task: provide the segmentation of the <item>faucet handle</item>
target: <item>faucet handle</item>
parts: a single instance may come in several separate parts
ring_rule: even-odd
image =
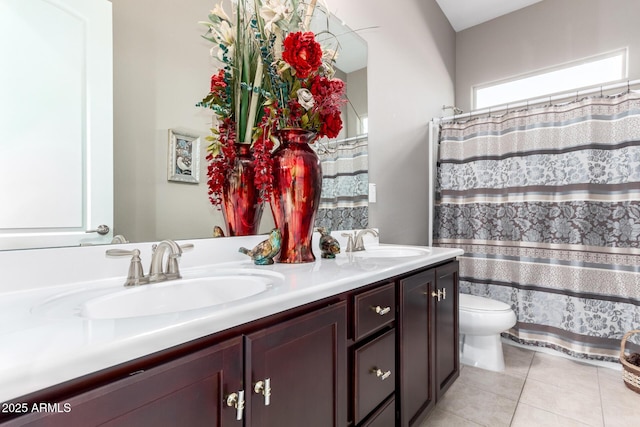
[[[180,249],[183,251],[190,250],[194,248],[194,244],[190,243],[185,244],[179,245]]]
[[[137,249],[130,250],[116,249],[109,249],[105,252],[107,256],[115,257],[128,256],[132,256],[129,268],[128,275],[126,280],[124,286],[128,287],[132,286],[136,286],[148,283],[148,277],[145,277],[140,257],[140,251]]]
[[[355,231],[353,234],[349,233],[341,233],[341,236],[344,237],[348,237],[347,244],[346,252],[353,252],[354,248],[354,237]]]
[[[193,249],[194,245],[190,243],[189,244],[177,245],[180,251],[177,253],[168,255],[166,271],[165,274],[170,278],[181,278],[178,260],[181,256],[184,251]]]

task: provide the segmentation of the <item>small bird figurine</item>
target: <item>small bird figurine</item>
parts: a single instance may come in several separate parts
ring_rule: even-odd
[[[213,237],[225,237],[225,234],[221,227],[216,225],[213,229]]]
[[[323,227],[319,227],[316,229],[321,235],[319,242],[319,246],[321,250],[321,257],[331,259],[335,258],[336,254],[340,252],[340,246],[338,241],[333,237],[331,235],[329,230]]]
[[[252,249],[250,250],[241,246],[238,251],[247,255],[253,259],[255,265],[269,265],[274,263],[273,258],[280,251],[281,245],[281,233],[279,229],[275,228],[270,232],[268,239],[261,242]]]

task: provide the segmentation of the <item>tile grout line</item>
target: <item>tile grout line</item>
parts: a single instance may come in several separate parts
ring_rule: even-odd
[[[599,394],[601,408],[602,426],[606,427],[605,417],[604,412],[604,405],[602,393],[603,393],[602,388],[602,386],[600,376],[601,374],[600,367],[596,367],[597,373],[597,378]]]
[[[511,427],[513,424],[514,418],[520,404],[520,401],[529,376],[530,370],[533,363],[533,361],[537,352],[534,349],[533,353],[534,353],[529,363],[521,390],[517,400],[516,406],[512,415],[511,420],[509,426]]]

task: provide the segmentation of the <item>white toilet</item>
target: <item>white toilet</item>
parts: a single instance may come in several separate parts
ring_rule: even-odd
[[[511,328],[516,324],[516,316],[513,310],[505,303],[487,298],[465,294],[459,294],[459,323],[461,363],[493,371],[501,371],[505,369],[500,333]]]

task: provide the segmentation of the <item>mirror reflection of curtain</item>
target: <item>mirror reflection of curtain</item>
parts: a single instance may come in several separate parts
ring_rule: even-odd
[[[366,138],[354,140],[350,139],[337,144],[317,143],[316,147],[322,166],[323,178],[322,191],[320,205],[315,222],[315,227],[323,227],[333,230],[364,229],[368,227],[368,142]]]
[[[503,301],[511,305],[519,321],[507,334],[513,341],[547,347],[580,358],[614,361],[618,358],[620,340],[625,333],[640,326],[640,94],[628,93],[617,96],[586,98],[576,102],[507,113],[500,117],[481,117],[463,122],[442,124],[434,234],[435,245],[462,248],[466,254],[460,258],[460,291]]]

